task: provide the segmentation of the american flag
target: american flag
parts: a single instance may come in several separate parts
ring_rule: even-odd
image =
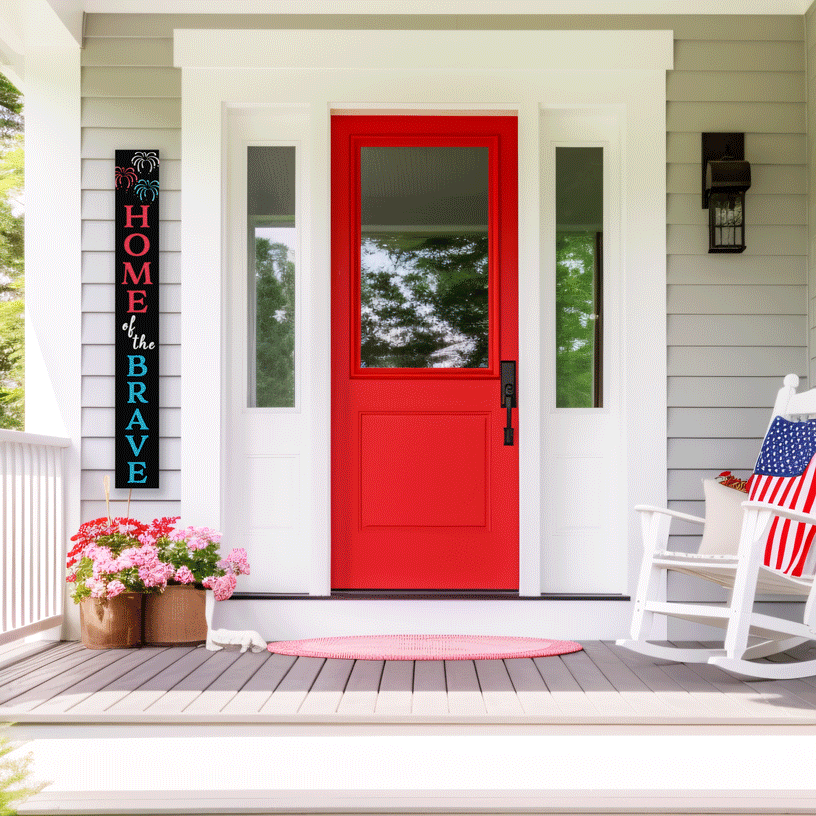
[[[749,499],[803,512],[811,512],[816,496],[816,420],[792,422],[778,415],[773,421],[764,441],[749,487]],[[774,517],[767,538],[764,565],[794,576],[801,575],[816,533],[815,526]]]

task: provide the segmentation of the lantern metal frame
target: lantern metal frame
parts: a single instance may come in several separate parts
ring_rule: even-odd
[[[745,192],[751,185],[750,163],[744,160],[744,133],[703,133],[701,141],[702,207],[709,210],[709,253],[741,253],[746,249]]]

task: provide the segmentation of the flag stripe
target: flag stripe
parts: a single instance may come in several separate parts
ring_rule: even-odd
[[[766,437],[749,488],[749,499],[803,512],[810,512],[816,503],[816,421],[794,423],[776,416]],[[766,543],[764,565],[795,576],[801,575],[816,534],[816,526],[775,517],[770,526]]]

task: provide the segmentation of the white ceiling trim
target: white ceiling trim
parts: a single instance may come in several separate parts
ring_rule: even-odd
[[[86,12],[93,13],[276,14],[484,14],[495,15],[518,14],[685,14],[696,15],[719,14],[782,14],[803,15],[814,0],[741,0],[736,4],[731,0],[80,0]],[[57,6],[66,0],[48,0]]]
[[[315,29],[299,30],[177,29],[174,33],[174,65],[183,68],[243,68],[365,70],[380,66],[393,70],[562,70],[573,63],[578,54],[581,70],[667,70],[673,67],[673,33],[667,30],[625,31],[499,31],[471,30],[449,31],[425,30],[335,30]]]

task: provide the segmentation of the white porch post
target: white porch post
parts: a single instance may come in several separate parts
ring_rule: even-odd
[[[8,64],[7,75],[23,91],[25,103],[25,136],[26,210],[25,217],[26,431],[45,435],[69,437],[71,443],[64,453],[65,530],[62,535],[63,543],[80,522],[81,428],[81,232],[81,71],[76,19],[62,20],[46,0],[30,0],[0,8],[0,48]],[[78,618],[70,613],[61,636],[78,637]]]
[[[25,277],[26,351],[26,431],[67,436],[72,444],[64,451],[65,541],[80,524],[82,327],[81,320],[81,125],[80,48],[73,41],[66,45],[29,48],[26,53],[24,82],[26,131],[25,161],[26,183]],[[65,622],[61,637],[71,639],[79,637],[78,616],[71,598],[65,593]]]

